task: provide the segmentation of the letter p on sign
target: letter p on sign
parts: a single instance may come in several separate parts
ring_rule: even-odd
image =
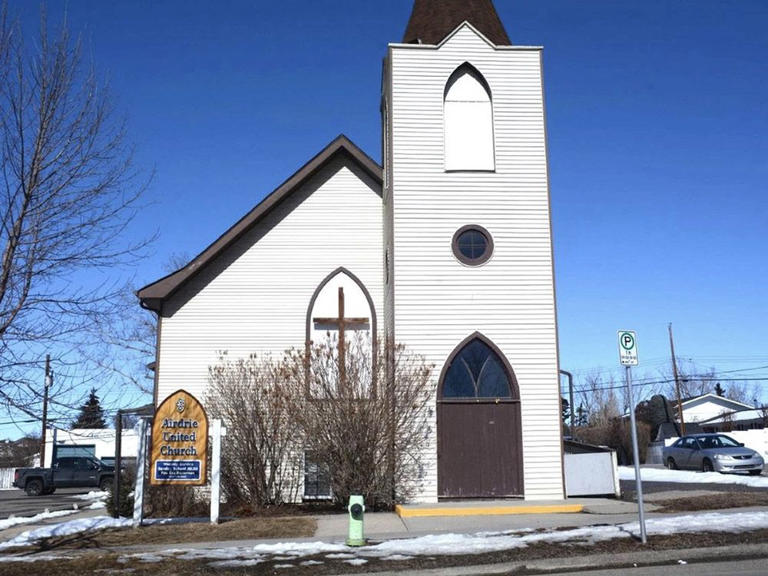
[[[627,366],[634,366],[638,364],[638,359],[636,333],[634,331],[626,330],[620,330],[618,333],[619,346],[620,364]]]

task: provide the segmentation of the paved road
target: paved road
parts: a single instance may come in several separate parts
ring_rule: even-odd
[[[633,576],[759,576],[765,576],[766,572],[765,559],[749,559],[735,561],[680,564],[672,564],[649,567],[640,567],[569,572],[551,572],[551,574],[557,574],[561,576],[626,576],[628,572]]]
[[[71,509],[76,502],[81,508],[86,502],[75,496],[88,493],[93,488],[65,488],[57,490],[55,494],[36,497],[29,497],[20,489],[0,490],[0,519],[7,519],[10,515],[21,516],[31,516],[49,509],[50,511],[67,509]]]

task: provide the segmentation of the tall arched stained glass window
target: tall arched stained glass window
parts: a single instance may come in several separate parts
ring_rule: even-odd
[[[443,379],[442,397],[447,399],[454,398],[490,398],[509,399],[513,398],[513,387],[509,373],[498,353],[479,337],[474,337],[453,356]]]

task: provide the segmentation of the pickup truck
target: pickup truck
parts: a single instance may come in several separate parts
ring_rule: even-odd
[[[109,466],[94,458],[86,457],[62,457],[57,459],[53,468],[21,468],[15,470],[13,486],[24,490],[28,496],[35,496],[51,494],[58,488],[81,487],[96,487],[105,491],[111,487],[114,479],[114,467]]]

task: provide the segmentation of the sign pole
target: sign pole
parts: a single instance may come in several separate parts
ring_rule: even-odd
[[[222,424],[222,420],[217,418],[212,420],[212,452],[211,491],[210,516],[211,524],[217,524],[219,520],[220,492],[220,472]]]
[[[148,428],[146,419],[141,418],[139,422],[139,441],[137,459],[136,479],[134,493],[134,499],[133,522],[134,526],[141,526],[143,519],[144,485],[146,463],[147,441],[147,430]]]
[[[639,521],[642,545],[647,543],[647,538],[644,514],[644,506],[640,468],[636,421],[631,380],[631,366],[626,364],[625,369],[626,381],[630,410],[633,456],[636,480],[636,486],[638,505]]]

